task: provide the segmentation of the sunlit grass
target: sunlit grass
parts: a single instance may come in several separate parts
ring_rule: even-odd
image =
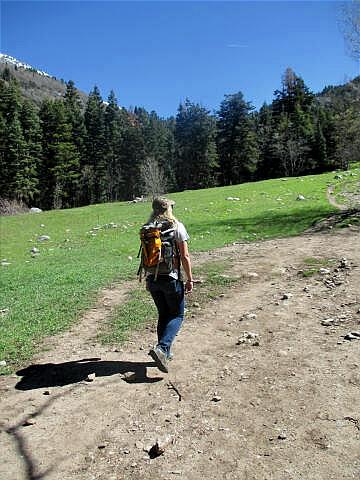
[[[44,336],[54,334],[65,329],[79,318],[80,313],[94,303],[98,290],[111,283],[136,277],[138,262],[136,258],[139,246],[138,230],[148,217],[151,203],[124,203],[96,205],[70,210],[55,211],[1,218],[1,259],[10,264],[1,267],[0,318],[0,361],[5,360],[9,366],[21,364],[33,354]],[[239,241],[251,241],[299,234],[317,220],[336,210],[327,202],[326,191],[328,184],[336,182],[340,188],[342,180],[334,180],[334,172],[322,175],[273,180],[205,190],[187,191],[170,195],[176,201],[175,214],[186,226],[191,237],[190,245],[191,251],[204,251]],[[40,235],[48,235],[50,240],[42,242],[37,241]],[[346,182],[356,181],[358,177],[346,175]],[[30,251],[35,246],[40,254],[33,256]],[[226,281],[214,275],[214,282]],[[299,193],[306,200],[297,200]]]

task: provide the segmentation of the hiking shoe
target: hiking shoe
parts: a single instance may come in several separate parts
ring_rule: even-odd
[[[165,353],[160,347],[157,346],[155,347],[149,351],[149,354],[155,362],[158,369],[164,373],[168,373],[167,361],[167,357]]]

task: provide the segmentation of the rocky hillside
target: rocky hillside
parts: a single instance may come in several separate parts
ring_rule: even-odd
[[[355,102],[360,103],[360,76],[358,76],[353,79],[342,85],[336,86],[328,86],[324,88],[322,92],[317,95],[318,98],[323,105],[330,105],[339,111],[343,111]]]
[[[17,60],[13,57],[4,54],[0,54],[0,76],[4,75],[4,70],[17,79],[20,85],[23,95],[33,101],[35,104],[40,105],[43,100],[47,98],[51,98],[56,99],[60,98],[64,95],[66,88],[65,80],[59,80],[55,77],[51,76],[47,73],[36,69],[30,65]],[[80,97],[83,103],[86,104],[87,95],[83,92],[79,91]]]

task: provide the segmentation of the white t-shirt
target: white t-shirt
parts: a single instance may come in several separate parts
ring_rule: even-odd
[[[184,225],[181,222],[177,221],[177,227],[175,233],[175,237],[177,242],[180,243],[186,241],[188,241],[190,237],[189,236],[186,230]]]
[[[181,222],[177,221],[177,227],[175,233],[175,238],[178,243],[181,243],[189,240],[189,236],[184,225]],[[180,270],[176,269],[167,274],[172,278],[179,279],[179,271]],[[180,271],[180,280],[182,276],[181,273],[181,269]],[[181,264],[181,260],[179,259],[180,264]]]

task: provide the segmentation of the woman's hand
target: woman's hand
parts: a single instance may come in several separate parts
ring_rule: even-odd
[[[187,294],[192,293],[193,289],[193,281],[187,280],[185,284],[185,293]]]

